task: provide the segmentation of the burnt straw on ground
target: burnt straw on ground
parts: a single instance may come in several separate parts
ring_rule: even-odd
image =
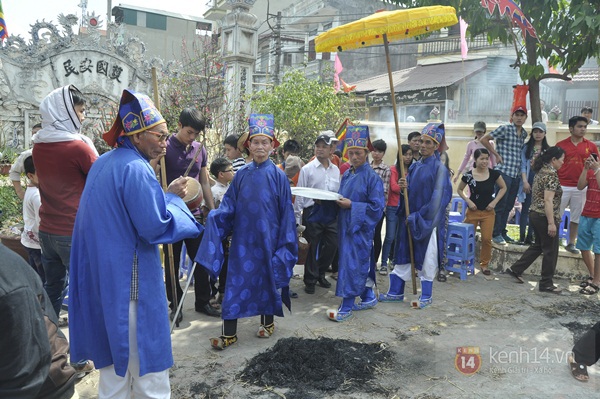
[[[323,338],[313,339],[295,338],[281,338],[272,348],[252,358],[240,375],[240,379],[260,386],[285,387],[295,390],[304,390],[308,387],[313,390],[326,391],[341,389],[365,389],[365,383],[374,378],[376,369],[385,367],[392,360],[392,353],[380,343],[369,344],[340,339]]]
[[[551,318],[564,317],[571,318],[575,317],[579,320],[584,319],[584,320],[588,319],[594,321],[596,320],[598,314],[600,314],[600,303],[596,300],[590,300],[587,298],[583,298],[579,299],[572,299],[564,301],[556,302],[538,308],[543,311],[546,316]]]

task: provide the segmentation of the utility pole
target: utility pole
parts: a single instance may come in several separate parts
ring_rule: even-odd
[[[107,0],[107,17],[106,28],[108,31],[108,27],[112,20],[112,2],[111,0]]]
[[[280,80],[281,55],[282,52],[281,49],[281,20],[282,16],[280,10],[277,14],[276,26],[274,30],[275,42],[275,55],[274,78],[274,84],[279,86]]]

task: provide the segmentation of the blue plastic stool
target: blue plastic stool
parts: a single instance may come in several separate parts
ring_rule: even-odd
[[[444,268],[448,271],[459,273],[461,280],[466,280],[468,273],[474,274],[475,246],[475,229],[472,224],[464,223],[449,223],[448,227],[447,242],[447,263]]]
[[[569,209],[565,209],[564,213],[562,216],[561,221],[558,232],[560,240],[561,239],[569,239],[570,229],[570,211]]]
[[[467,208],[468,207],[466,201],[464,200],[460,197],[453,197],[451,201],[450,212],[457,212],[461,214],[464,220]],[[460,205],[460,210],[459,208]]]

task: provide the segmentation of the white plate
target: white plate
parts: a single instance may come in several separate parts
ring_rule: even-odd
[[[330,200],[334,201],[343,198],[340,194],[326,190],[319,189],[306,187],[292,187],[291,189],[292,195],[321,200]]]

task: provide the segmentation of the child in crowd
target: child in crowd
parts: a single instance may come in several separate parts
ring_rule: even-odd
[[[221,201],[229,186],[229,184],[233,178],[234,171],[232,162],[226,158],[221,157],[215,159],[210,166],[210,172],[216,180],[216,183],[211,187],[215,208],[217,208]]]
[[[216,180],[215,184],[211,187],[215,208],[218,208],[228,188],[231,181],[233,180],[234,172],[232,163],[227,158],[221,157],[215,159],[210,166],[210,173]],[[215,301],[215,304],[221,305],[222,303],[225,290],[225,284],[227,277],[227,269],[229,249],[231,237],[230,236],[222,241],[224,254],[224,259],[223,266],[219,275],[217,290],[213,285],[213,292],[218,292],[218,295]]]
[[[24,226],[21,238],[21,243],[26,249],[29,255],[29,263],[41,278],[42,282],[45,282],[45,276],[41,258],[41,252],[38,234],[40,221],[39,210],[41,203],[40,195],[38,187],[38,180],[32,156],[28,156],[23,162],[25,172],[29,181],[29,183],[24,195],[23,204],[23,214]]]
[[[226,158],[232,163],[233,171],[234,173],[246,164],[242,151],[239,149],[238,144],[239,136],[233,134],[226,137],[223,142]]]

